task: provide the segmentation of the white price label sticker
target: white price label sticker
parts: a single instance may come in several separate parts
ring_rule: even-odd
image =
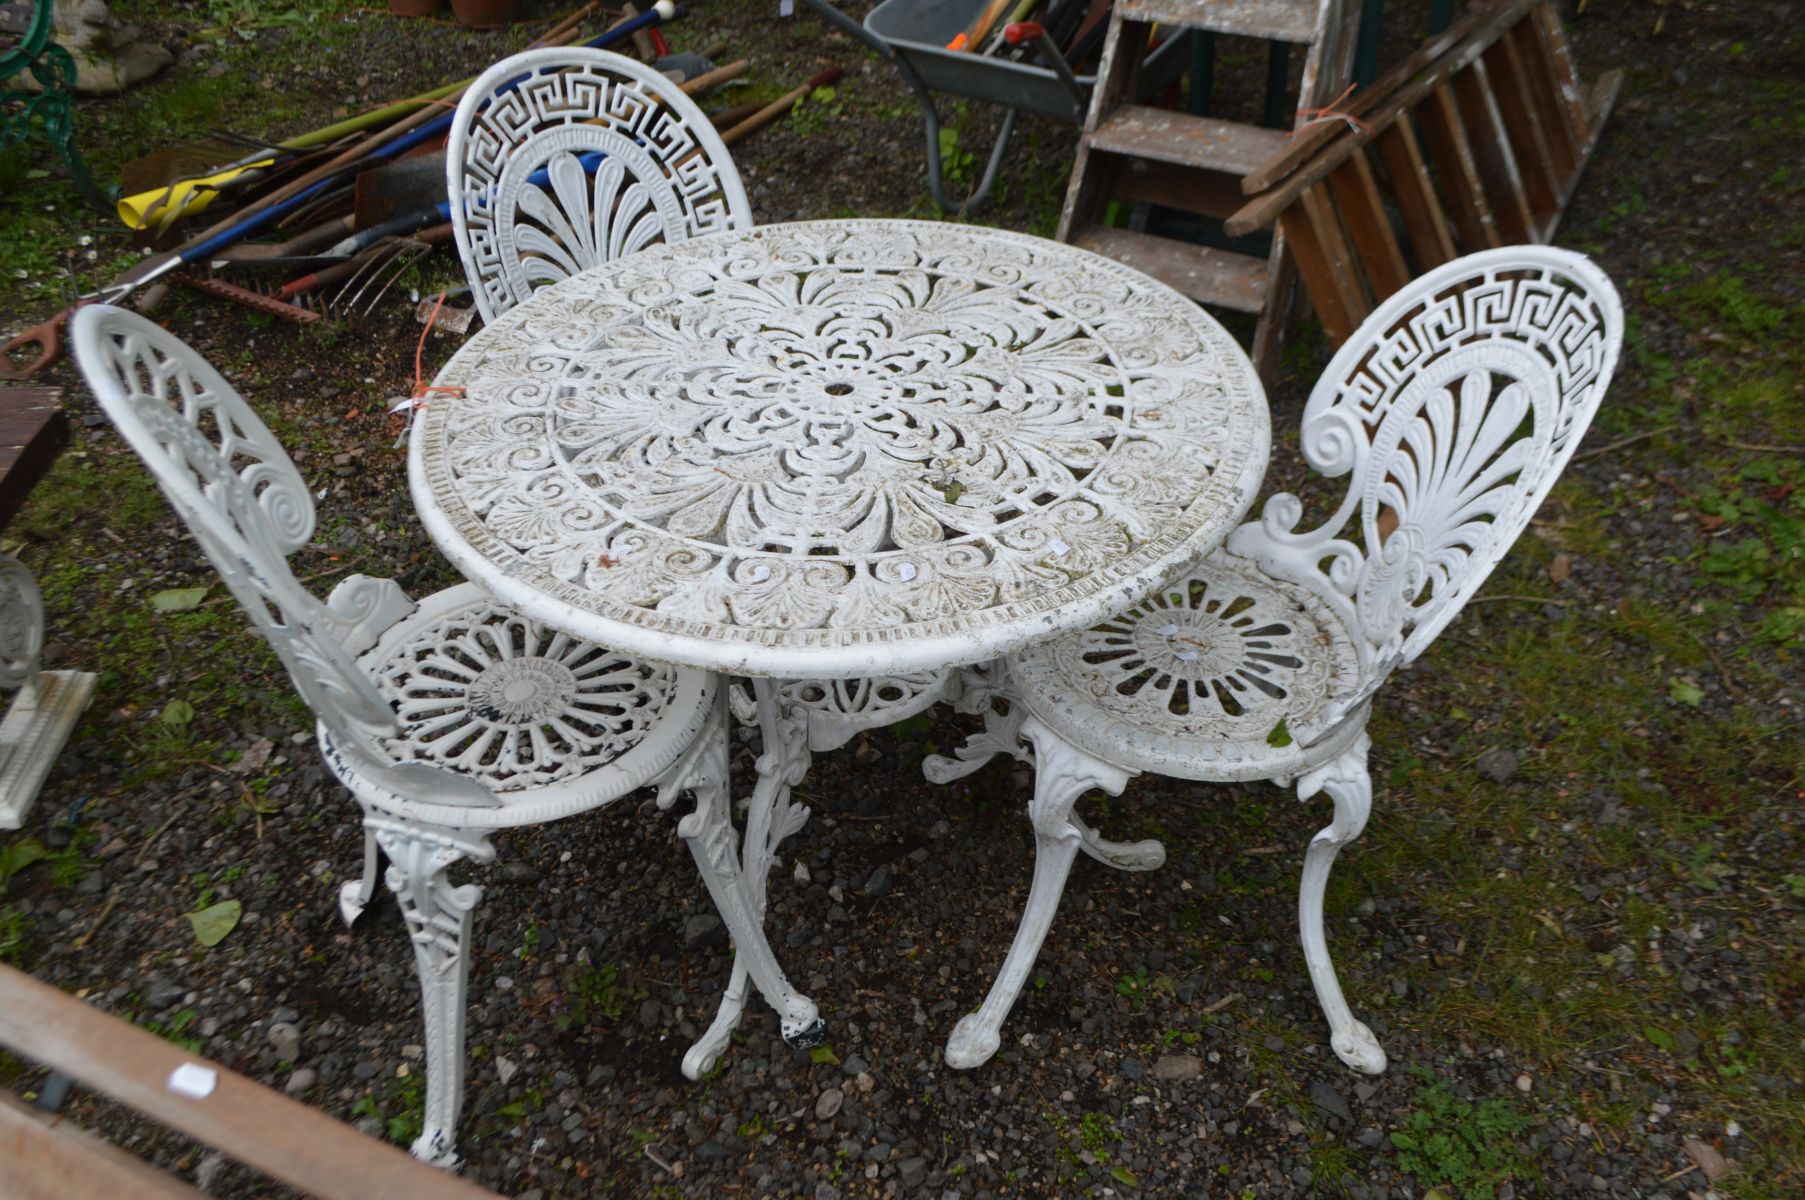
[[[207,1098],[216,1088],[218,1077],[216,1070],[195,1063],[184,1063],[172,1072],[167,1083],[168,1090],[182,1096],[198,1100]]]

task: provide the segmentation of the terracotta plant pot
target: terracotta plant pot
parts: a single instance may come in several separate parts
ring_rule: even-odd
[[[393,15],[413,17],[426,17],[444,6],[445,0],[389,0],[389,10]]]
[[[481,29],[503,27],[513,20],[518,8],[518,0],[450,0],[454,15],[460,24],[468,28]]]

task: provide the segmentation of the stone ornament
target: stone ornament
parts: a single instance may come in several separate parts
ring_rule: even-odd
[[[526,613],[648,658],[791,679],[907,675],[985,659],[1113,614],[1219,541],[1250,504],[1268,453],[1266,407],[1251,366],[1230,337],[1186,299],[1115,262],[1076,248],[987,228],[857,220],[773,226],[657,246],[538,295],[496,320],[440,373],[437,384],[463,391],[430,406],[416,427],[411,482],[429,532],[456,564]]]
[[[9,555],[0,554],[0,689],[17,689],[0,720],[0,830],[20,829],[58,754],[90,699],[98,677],[90,672],[42,669],[41,655],[44,647],[44,613],[40,591],[30,570]]]
[[[31,572],[10,555],[0,555],[0,688],[19,688],[34,683],[39,673],[44,631],[44,618],[40,591]]]
[[[999,752],[1036,764],[1036,870],[1027,909],[1002,971],[980,1011],[960,1022],[947,1046],[948,1063],[969,1068],[988,1059],[1045,934],[1085,828],[1071,808],[1092,787],[1119,793],[1129,776],[1145,771],[1210,783],[1265,779],[1334,801],[1334,817],[1308,847],[1300,888],[1300,940],[1336,1055],[1356,1070],[1382,1072],[1386,1053],[1344,1000],[1326,945],[1321,899],[1337,851],[1361,833],[1372,805],[1365,729],[1373,695],[1394,669],[1417,658],[1471,597],[1521,533],[1576,449],[1609,384],[1624,333],[1621,306],[1611,282],[1585,257],[1551,247],[1517,246],[1471,255],[1431,271],[1382,304],[1332,360],[1305,407],[1300,445],[1309,464],[1327,478],[1347,478],[1347,493],[1323,524],[1301,531],[1302,501],[1281,493],[1191,571],[1091,630],[1035,646],[965,680],[963,706],[984,716],[985,728],[952,757],[930,756],[923,768],[937,782],[967,774]]]
[[[703,112],[680,88],[647,65],[603,50],[573,47],[529,51],[496,63],[466,90],[455,112],[447,152],[448,184],[455,240],[483,321],[491,322],[540,288],[596,265],[662,243],[752,225],[750,205],[726,147]]]
[[[706,673],[638,662],[522,617],[469,583],[412,602],[394,582],[351,576],[323,604],[298,583],[286,559],[311,538],[315,513],[304,479],[251,407],[191,348],[143,317],[98,303],[82,309],[70,324],[76,361],[114,426],[150,467],[159,485],[317,715],[322,757],[364,810],[366,832],[363,876],[340,890],[341,914],[351,923],[373,897],[380,848],[417,954],[427,1045],[426,1112],[414,1154],[435,1164],[456,1165],[471,922],[482,888],[451,884],[446,872],[459,861],[488,862],[493,831],[578,814],[651,784],[666,808],[684,791],[696,795],[696,808],[679,826],[736,946],[735,967],[777,1009],[784,1036],[806,1046],[821,1033],[815,1006],[785,981],[760,928],[764,878],[749,886],[733,845],[727,774],[729,721],[725,694]]]

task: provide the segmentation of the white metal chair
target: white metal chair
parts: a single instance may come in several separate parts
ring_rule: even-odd
[[[1372,696],[1393,670],[1419,656],[1473,594],[1523,530],[1572,454],[1608,386],[1622,338],[1622,308],[1611,282],[1583,256],[1548,247],[1517,246],[1471,255],[1433,270],[1382,304],[1332,360],[1305,407],[1300,444],[1310,465],[1327,477],[1348,477],[1347,496],[1321,527],[1299,533],[1302,503],[1279,493],[1192,572],[1110,621],[971,673],[963,706],[985,715],[986,728],[951,757],[932,757],[923,768],[938,783],[968,774],[997,753],[1011,753],[1036,765],[1036,789],[1029,808],[1038,846],[1030,899],[1007,959],[981,1008],[958,1022],[945,1052],[951,1066],[976,1067],[997,1051],[1001,1027],[1038,955],[1077,850],[1126,869],[1147,869],[1164,860],[1157,842],[1124,846],[1102,840],[1072,813],[1074,803],[1094,787],[1119,795],[1131,777],[1145,771],[1196,781],[1295,783],[1302,800],[1325,791],[1334,803],[1333,821],[1308,844],[1299,892],[1301,941],[1336,1054],[1355,1069],[1376,1074],[1386,1066],[1384,1049],[1347,1007],[1326,946],[1321,909],[1326,879],[1336,853],[1362,832],[1372,803],[1366,728]]]
[[[378,848],[391,863],[385,877],[402,907],[420,971],[428,1074],[424,1128],[412,1151],[425,1160],[453,1166],[462,1089],[465,1007],[472,914],[482,889],[450,882],[448,871],[460,860],[493,861],[493,831],[575,815],[652,784],[667,807],[682,790],[696,793],[696,809],[678,825],[755,985],[779,1012],[785,1037],[802,1041],[820,1026],[815,1006],[789,986],[766,943],[738,861],[728,788],[728,720],[725,698],[709,674],[636,661],[524,619],[467,583],[412,602],[393,581],[351,576],[323,604],[297,582],[286,561],[313,533],[314,509],[304,481],[269,429],[200,354],[151,322],[121,309],[94,304],[71,323],[76,361],[115,427],[149,466],[163,491],[262,635],[272,644],[316,717],[324,761],[362,806],[366,831],[364,876],[341,889],[341,913],[351,922],[374,895]]]
[[[726,147],[703,112],[679,87],[645,64],[606,51],[570,46],[529,51],[498,62],[467,88],[455,112],[447,153],[447,173],[456,243],[479,310],[489,322],[541,288],[599,263],[661,243],[754,224],[748,199]]]

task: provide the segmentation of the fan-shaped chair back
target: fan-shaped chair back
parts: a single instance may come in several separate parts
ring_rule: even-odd
[[[1618,295],[1606,276],[1582,255],[1549,246],[1513,246],[1459,258],[1422,276],[1382,304],[1332,359],[1305,406],[1301,446],[1308,463],[1327,477],[1348,476],[1349,490],[1334,514],[1313,532],[1295,533],[1303,505],[1289,493],[1268,498],[1260,518],[1230,535],[1228,550],[1258,560],[1266,571],[1324,594],[1358,637],[1365,684],[1359,696],[1336,706],[1335,720],[1370,695],[1396,665],[1415,659],[1451,621],[1524,529],[1570,458],[1605,393],[1618,356],[1624,323]]]
[[[667,78],[639,62],[605,51],[576,47],[529,51],[495,64],[467,89],[455,113],[447,156],[448,186],[457,245],[479,309],[488,322],[540,289],[593,265],[663,242],[752,225],[750,206],[728,150],[700,108]]]

